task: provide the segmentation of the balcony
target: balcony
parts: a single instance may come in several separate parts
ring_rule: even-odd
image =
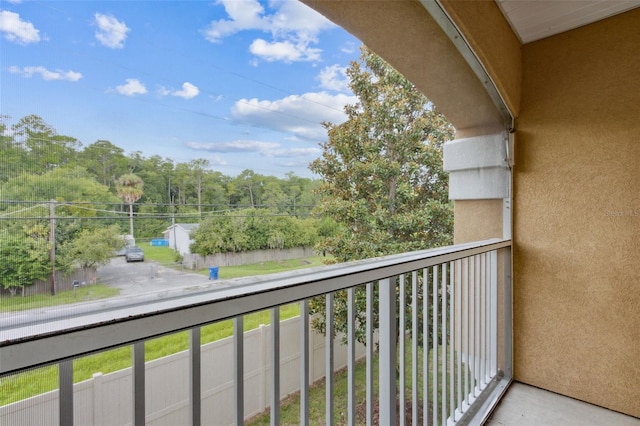
[[[309,388],[319,354],[325,378],[325,419],[335,419],[335,372],[339,367],[338,358],[346,364],[348,396],[347,410],[342,417],[347,424],[408,424],[413,417],[430,424],[482,423],[511,380],[511,315],[510,240],[491,240],[318,268],[312,272],[294,273],[264,279],[221,283],[215,290],[159,300],[147,299],[123,305],[120,301],[77,315],[40,317],[18,324],[9,322],[1,329],[0,372],[4,378],[44,365],[57,364],[59,388],[49,394],[1,407],[2,424],[31,424],[34,420],[59,419],[53,424],[241,424],[256,413],[255,401],[266,398],[272,424],[280,424],[280,399],[300,389],[300,424],[316,422],[309,417]],[[95,375],[91,385],[73,382],[73,359],[123,346],[132,346],[132,364],[117,387],[99,387],[95,382],[106,382],[106,376]],[[145,343],[156,337],[189,330],[190,348],[173,367],[159,368],[156,361],[145,363]],[[231,365],[223,364],[223,369],[199,342],[202,326],[231,318],[234,322],[234,334],[229,347]],[[251,361],[258,348],[242,330],[245,314],[268,309],[271,313],[271,326],[265,333],[266,350],[262,356],[268,364],[257,383]],[[327,335],[320,355],[310,341],[308,300],[324,297]],[[280,307],[299,301],[301,314],[294,332],[296,344],[288,344],[290,331],[279,318]],[[337,292],[346,292],[348,333],[333,339]],[[355,364],[358,355],[366,365],[366,393],[356,394]],[[356,298],[366,300],[363,325],[356,321]],[[365,346],[357,345],[355,328],[362,325],[366,331]],[[355,407],[365,407],[364,419],[358,421]],[[256,390],[264,386],[267,391],[256,397]]]
[[[514,382],[510,387],[492,415],[487,422],[486,426],[517,426],[558,425],[594,426],[599,425],[634,426],[640,425],[639,419],[599,407],[591,404],[517,382]]]

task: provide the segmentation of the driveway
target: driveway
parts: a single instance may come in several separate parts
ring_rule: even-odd
[[[96,282],[119,288],[121,296],[128,296],[169,291],[188,287],[190,288],[204,286],[208,287],[212,283],[207,276],[188,271],[166,267],[152,261],[126,263],[124,256],[111,258],[110,263],[98,269]]]

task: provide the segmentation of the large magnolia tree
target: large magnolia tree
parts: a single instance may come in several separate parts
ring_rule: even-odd
[[[311,164],[310,169],[322,177],[323,182],[317,190],[322,199],[315,213],[333,218],[340,226],[339,233],[324,238],[318,246],[321,250],[332,255],[340,262],[429,248],[450,244],[452,240],[453,215],[452,206],[448,199],[448,178],[442,167],[442,145],[454,136],[454,128],[426,97],[415,88],[413,84],[368,48],[362,47],[359,61],[351,63],[346,72],[350,82],[349,86],[358,99],[356,103],[345,108],[348,119],[342,124],[325,123],[329,139],[322,145],[323,155]],[[346,331],[346,303],[342,300],[345,295],[337,294],[336,299],[336,329]],[[316,300],[311,309],[321,313],[325,307]],[[359,293],[356,300],[359,305],[364,303],[364,295]],[[324,323],[321,318],[315,325],[323,331]],[[358,330],[359,341],[364,337],[363,330]],[[364,317],[357,319],[364,325]]]

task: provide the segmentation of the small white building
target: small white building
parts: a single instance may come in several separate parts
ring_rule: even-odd
[[[193,241],[191,237],[191,232],[199,227],[199,223],[176,223],[163,232],[163,238],[169,241],[169,246],[181,255],[190,254],[190,246]]]

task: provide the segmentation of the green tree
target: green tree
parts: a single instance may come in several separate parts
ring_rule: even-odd
[[[210,166],[209,160],[204,159],[197,159],[189,162],[188,166],[192,174],[193,185],[196,193],[197,199],[198,216],[202,218],[202,201],[203,185],[205,181],[207,174],[207,170]]]
[[[236,202],[244,207],[248,206],[254,208],[261,205],[262,188],[264,185],[264,177],[256,173],[249,169],[246,169],[234,179],[234,184],[238,194],[242,194],[244,191],[244,195]]]
[[[91,173],[96,176],[97,181],[108,187],[112,186],[117,176],[124,174],[127,170],[127,159],[122,148],[115,146],[111,142],[104,140],[99,140],[84,148],[80,155],[81,164]]]
[[[125,203],[129,205],[130,235],[134,236],[133,217],[133,204],[142,197],[143,193],[144,183],[140,177],[132,173],[128,173],[118,178],[116,182],[116,190],[118,197],[122,199]]]
[[[4,199],[13,200],[27,200],[48,201],[54,199],[60,201],[104,203],[103,209],[106,204],[119,201],[107,187],[99,183],[84,169],[80,167],[59,167],[42,174],[23,174],[0,184],[0,191]]]
[[[2,287],[9,290],[13,296],[18,289],[23,289],[38,279],[45,280],[51,271],[51,265],[49,255],[50,246],[47,235],[47,230],[42,226],[24,226],[20,231],[8,232],[5,228],[0,234],[0,283]]]
[[[108,263],[113,254],[125,246],[125,240],[121,237],[119,228],[116,224],[108,227],[103,227],[91,230],[84,230],[73,240],[67,244],[65,244],[61,250],[61,254],[69,263],[82,268],[85,281],[89,281],[88,272],[93,269]]]
[[[10,133],[6,122],[9,120],[9,117],[4,115],[0,115],[0,151],[2,154],[2,161],[0,161],[0,182],[5,181],[20,174],[20,170],[24,167],[26,152],[24,148],[19,144],[15,142],[13,137]]]
[[[28,152],[28,160],[30,165],[35,173],[42,173],[56,167],[67,165],[71,165],[75,163],[76,154],[81,145],[79,141],[72,137],[57,134],[56,130],[37,115],[30,115],[18,120],[20,121],[12,126],[12,130],[15,141],[23,144]]]
[[[301,247],[309,247],[314,245],[317,239],[318,220],[314,219],[301,220],[289,215],[279,214],[274,210],[262,209],[243,209],[230,212],[205,219],[192,234],[193,242],[191,246],[191,252],[206,255],[224,252],[237,252],[253,250]]]
[[[341,124],[325,123],[329,140],[324,143],[322,156],[311,164],[310,169],[321,176],[323,181],[317,189],[321,199],[315,214],[332,218],[339,226],[337,234],[322,238],[318,248],[333,255],[338,262],[348,261],[441,246],[451,243],[453,220],[452,207],[448,199],[448,178],[442,168],[442,144],[454,137],[454,130],[442,114],[403,76],[367,48],[362,47],[360,61],[351,63],[347,71],[351,89],[358,99],[357,103],[345,107],[348,120]],[[343,295],[337,295],[336,328],[346,332],[346,306]],[[312,304],[314,309],[323,313],[323,306]],[[321,319],[317,326],[322,329],[323,325]]]

